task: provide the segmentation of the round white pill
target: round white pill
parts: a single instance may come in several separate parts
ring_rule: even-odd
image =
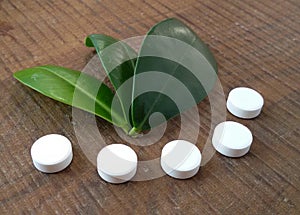
[[[64,136],[57,134],[50,134],[42,137],[35,141],[31,148],[31,155],[33,162],[34,166],[40,171],[46,173],[53,173],[58,172],[66,168],[71,162],[73,157],[72,148],[71,142]]]
[[[112,183],[122,183],[128,181],[133,178],[136,172],[137,168],[137,156],[134,150],[128,146],[123,144],[113,144],[103,147],[98,154],[97,159],[97,168],[99,176],[106,181]]]
[[[264,102],[264,100],[262,96],[256,91],[252,89],[244,87],[239,87],[230,91],[227,101],[227,108],[229,112],[236,116],[241,118],[248,119],[253,118],[259,115],[263,106]]]
[[[227,121],[221,123],[216,126],[212,139],[212,143],[215,149],[220,153],[226,156],[231,157],[240,157],[244,155],[249,151],[253,138],[251,131],[245,126],[239,123],[231,121]]]
[[[187,141],[183,140],[175,140],[168,143],[163,147],[161,155],[161,166],[165,173],[172,177],[179,179],[186,179],[194,176],[198,171],[200,166],[201,160],[201,154],[198,148],[193,144]]]

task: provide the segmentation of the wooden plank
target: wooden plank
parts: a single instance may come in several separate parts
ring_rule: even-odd
[[[300,101],[299,93],[300,47],[300,5],[298,0],[232,1],[202,0],[172,1],[99,1],[95,0],[33,1],[1,0],[0,5],[0,142],[0,214],[24,213],[93,214],[242,214],[300,214],[300,149],[299,145]],[[254,88],[263,94],[266,102],[262,113],[258,118],[251,120],[238,119],[228,113],[226,119],[238,121],[246,125],[253,131],[254,141],[249,154],[239,159],[230,159],[217,154],[204,166],[196,176],[188,180],[176,180],[166,176],[147,181],[135,181],[120,185],[111,185],[100,179],[93,164],[87,158],[78,141],[72,122],[72,108],[45,97],[25,87],[12,78],[13,73],[24,68],[44,64],[55,64],[81,70],[94,54],[93,50],[84,46],[83,42],[86,35],[93,33],[104,33],[122,39],[134,36],[144,35],[151,26],[168,17],[177,17],[191,27],[211,48],[219,64],[219,76],[225,95],[235,86],[248,86]],[[59,133],[67,136],[73,143],[74,158],[69,168],[57,174],[43,174],[34,169],[30,156],[30,147],[37,138],[47,133]],[[162,138],[155,144],[145,147],[132,145],[138,154],[140,160],[147,160],[159,157],[161,149],[166,142],[177,138],[180,130],[180,116],[170,121]],[[201,121],[197,145],[202,152],[209,134],[211,121],[209,100],[205,99],[198,107]],[[97,118],[97,125],[107,144],[124,141],[118,135],[110,124]],[[188,128],[193,128],[195,121],[191,119]],[[184,132],[191,136],[194,130]],[[85,117],[93,117],[88,113]]]

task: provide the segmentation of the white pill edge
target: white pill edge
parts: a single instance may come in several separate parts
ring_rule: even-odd
[[[137,163],[138,159],[137,155],[134,150],[130,147],[124,144],[112,144],[102,148],[99,152],[97,156],[97,169],[98,175],[105,181],[114,184],[119,184],[127,182],[131,180],[135,175],[137,171]],[[133,152],[135,156],[134,160],[136,160],[136,164],[133,168],[128,170],[125,174],[116,174],[118,175],[107,173],[101,169],[101,167],[99,163],[99,159],[103,150],[112,145],[122,145],[122,147],[127,147]]]
[[[229,112],[233,115],[240,118],[245,119],[252,119],[258,116],[261,112],[264,104],[264,100],[261,94],[255,90],[247,87],[239,87],[232,89],[229,93],[226,105]],[[246,89],[250,91],[251,93],[255,93],[262,101],[262,103],[254,109],[252,110],[246,110],[242,108],[237,106],[232,100],[232,94],[236,91],[240,90],[241,89]]]
[[[250,129],[244,125],[240,123],[232,121],[224,121],[226,122],[219,123],[215,128],[212,139],[212,144],[216,151],[217,151],[221,154],[227,157],[237,158],[246,155],[249,151],[251,147],[253,141],[253,137],[252,133]],[[223,123],[229,123],[227,122],[233,123],[231,122],[236,123],[243,127],[245,129],[250,132],[251,136],[250,137],[249,145],[244,147],[244,148],[237,149],[231,148],[223,144],[219,141],[217,139],[215,132],[218,127],[218,126],[222,126]]]
[[[34,167],[40,171],[44,173],[56,173],[61,171],[68,167],[71,164],[73,157],[72,145],[69,139],[66,137],[62,135],[58,134],[49,134],[41,137],[36,140],[31,147],[31,156],[33,163]],[[43,138],[51,138],[53,135],[61,137],[64,139],[68,146],[68,150],[65,156],[57,162],[49,164],[47,164],[36,159],[35,156],[33,149],[34,145],[35,144]]]
[[[177,179],[187,179],[192,177],[196,175],[198,172],[200,168],[202,157],[200,150],[193,144],[185,140],[175,140],[168,142],[163,148],[161,153],[161,157],[160,162],[162,168],[165,173],[170,176]],[[192,145],[194,151],[195,149],[199,154],[199,163],[196,164],[192,169],[185,171],[177,170],[179,169],[169,166],[164,160],[163,151],[168,144],[171,144],[178,141],[182,141]]]

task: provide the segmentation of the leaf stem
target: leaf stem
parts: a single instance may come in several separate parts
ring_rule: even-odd
[[[138,129],[135,127],[133,127],[128,133],[128,135],[132,137],[136,137],[140,135],[140,129]]]

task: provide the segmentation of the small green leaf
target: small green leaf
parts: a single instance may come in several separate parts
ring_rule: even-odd
[[[192,30],[179,20],[173,18],[162,21],[151,28],[144,40],[140,50],[135,69],[133,88],[133,92],[131,113],[133,128],[130,134],[146,130],[150,128],[149,119],[153,113],[158,112],[164,115],[165,119],[161,118],[154,120],[151,126],[156,126],[177,115],[183,110],[185,110],[198,103],[206,97],[208,92],[212,89],[217,79],[217,64],[212,54],[209,49]],[[191,102],[187,98],[190,94],[195,102]],[[180,89],[178,82],[182,83],[185,88]],[[184,92],[186,87],[189,93]]]
[[[46,66],[41,66],[25,69],[14,73],[14,77],[20,82],[44,95],[61,102],[81,109],[94,114],[124,129],[129,129],[126,120],[118,112],[111,110],[111,106],[114,95],[110,89],[107,86],[91,76],[78,71],[56,66],[48,65]],[[76,96],[74,97],[75,93],[76,91]],[[112,114],[114,118],[112,119]]]
[[[130,78],[133,76],[137,54],[130,46],[123,42],[106,35],[100,34],[91,34],[86,38],[85,42],[86,46],[95,48],[97,52],[103,67],[116,91],[116,93],[120,100],[124,117],[127,119],[128,123],[130,123],[129,110],[125,110],[125,106],[130,104],[132,93],[132,84],[133,80]],[[127,80],[128,82],[125,87],[120,88]]]

